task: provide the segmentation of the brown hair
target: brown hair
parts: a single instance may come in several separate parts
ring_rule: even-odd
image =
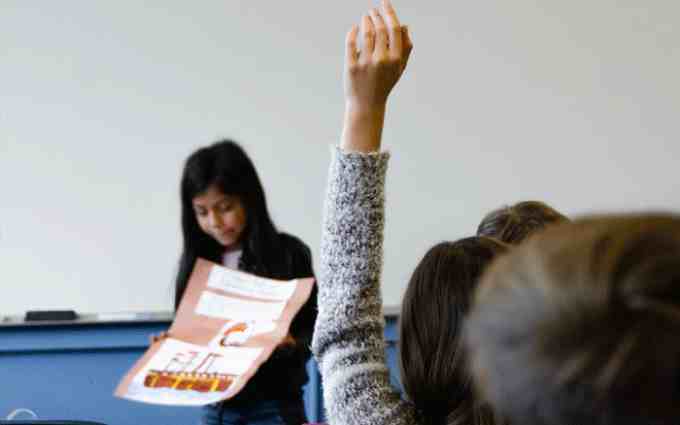
[[[551,207],[544,203],[539,201],[523,201],[511,206],[505,206],[491,212],[485,216],[478,226],[477,235],[495,238],[507,243],[514,244],[521,242],[536,231],[541,230],[550,225],[569,221],[569,219]]]
[[[484,276],[465,330],[473,372],[482,393],[498,413],[520,425],[569,425],[578,424],[601,425],[646,425],[677,424],[680,417],[680,216],[658,214],[591,218],[546,230],[494,264]]]
[[[460,342],[463,319],[469,309],[474,291],[483,270],[498,254],[506,250],[505,245],[495,240],[481,237],[471,237],[452,242],[439,243],[429,250],[414,271],[404,296],[400,324],[400,363],[402,383],[406,396],[415,406],[423,423],[434,425],[453,424],[478,425],[492,425],[496,423],[488,407],[478,405],[473,394],[471,379],[466,369]]]

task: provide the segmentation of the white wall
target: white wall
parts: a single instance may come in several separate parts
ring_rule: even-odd
[[[322,201],[330,147],[339,137],[342,108],[341,71],[345,30],[372,4],[367,0],[281,2],[244,0],[160,1],[0,0],[0,314],[20,314],[31,308],[73,308],[82,312],[170,310],[175,263],[179,253],[178,180],[182,161],[191,151],[220,137],[231,137],[245,144],[260,172],[278,226],[303,238],[318,253]],[[432,243],[471,234],[484,213],[500,205],[528,198],[545,200],[568,214],[607,210],[680,209],[677,173],[680,156],[678,113],[680,109],[680,3],[673,0],[530,1],[481,0],[476,2],[395,0],[404,22],[409,23],[416,48],[406,75],[391,99],[384,138],[393,155],[389,173],[384,283],[385,303],[396,305],[413,266]]]

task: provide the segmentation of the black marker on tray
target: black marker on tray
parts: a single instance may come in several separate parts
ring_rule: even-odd
[[[75,320],[79,317],[76,312],[72,310],[37,310],[33,311],[27,311],[25,315],[25,322],[34,321],[70,321]]]

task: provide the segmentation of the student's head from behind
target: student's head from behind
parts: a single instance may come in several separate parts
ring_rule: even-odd
[[[506,206],[493,211],[486,215],[478,226],[477,235],[495,238],[510,244],[518,244],[537,231],[542,230],[548,226],[553,224],[557,224],[570,221],[569,219],[545,203],[538,201],[523,201],[511,206]]]
[[[592,218],[546,230],[498,261],[486,272],[475,297],[475,303],[466,323],[465,338],[473,373],[483,396],[499,413],[514,423],[525,425],[610,425],[676,425],[680,416],[680,216],[647,215]]]
[[[493,239],[481,237],[471,237],[452,242],[439,243],[429,250],[414,271],[403,298],[400,322],[400,361],[402,384],[409,400],[414,404],[426,423],[439,425],[456,423],[475,424],[493,424],[488,408],[473,409],[474,403],[471,382],[466,372],[460,340],[462,323],[470,305],[479,277],[486,266],[499,254],[506,251],[506,245]]]

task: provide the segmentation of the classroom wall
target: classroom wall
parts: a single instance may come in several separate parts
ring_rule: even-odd
[[[82,312],[159,311],[171,309],[173,275],[180,248],[178,182],[183,159],[197,147],[226,136],[242,142],[252,156],[264,182],[273,215],[280,228],[297,235],[311,246],[318,265],[321,211],[330,147],[338,141],[343,108],[341,77],[344,33],[372,3],[368,0],[276,2],[272,1],[65,1],[3,0],[0,4],[0,214],[0,315],[19,314],[30,308],[73,308]],[[680,209],[676,176],[680,150],[677,114],[680,109],[680,44],[680,3],[670,0],[530,1],[485,0],[470,2],[394,0],[402,18],[410,27],[415,47],[408,70],[390,100],[384,139],[393,156],[388,175],[384,286],[385,304],[397,305],[411,270],[432,243],[471,234],[484,213],[503,204],[531,198],[544,200],[570,215],[599,211]]]

